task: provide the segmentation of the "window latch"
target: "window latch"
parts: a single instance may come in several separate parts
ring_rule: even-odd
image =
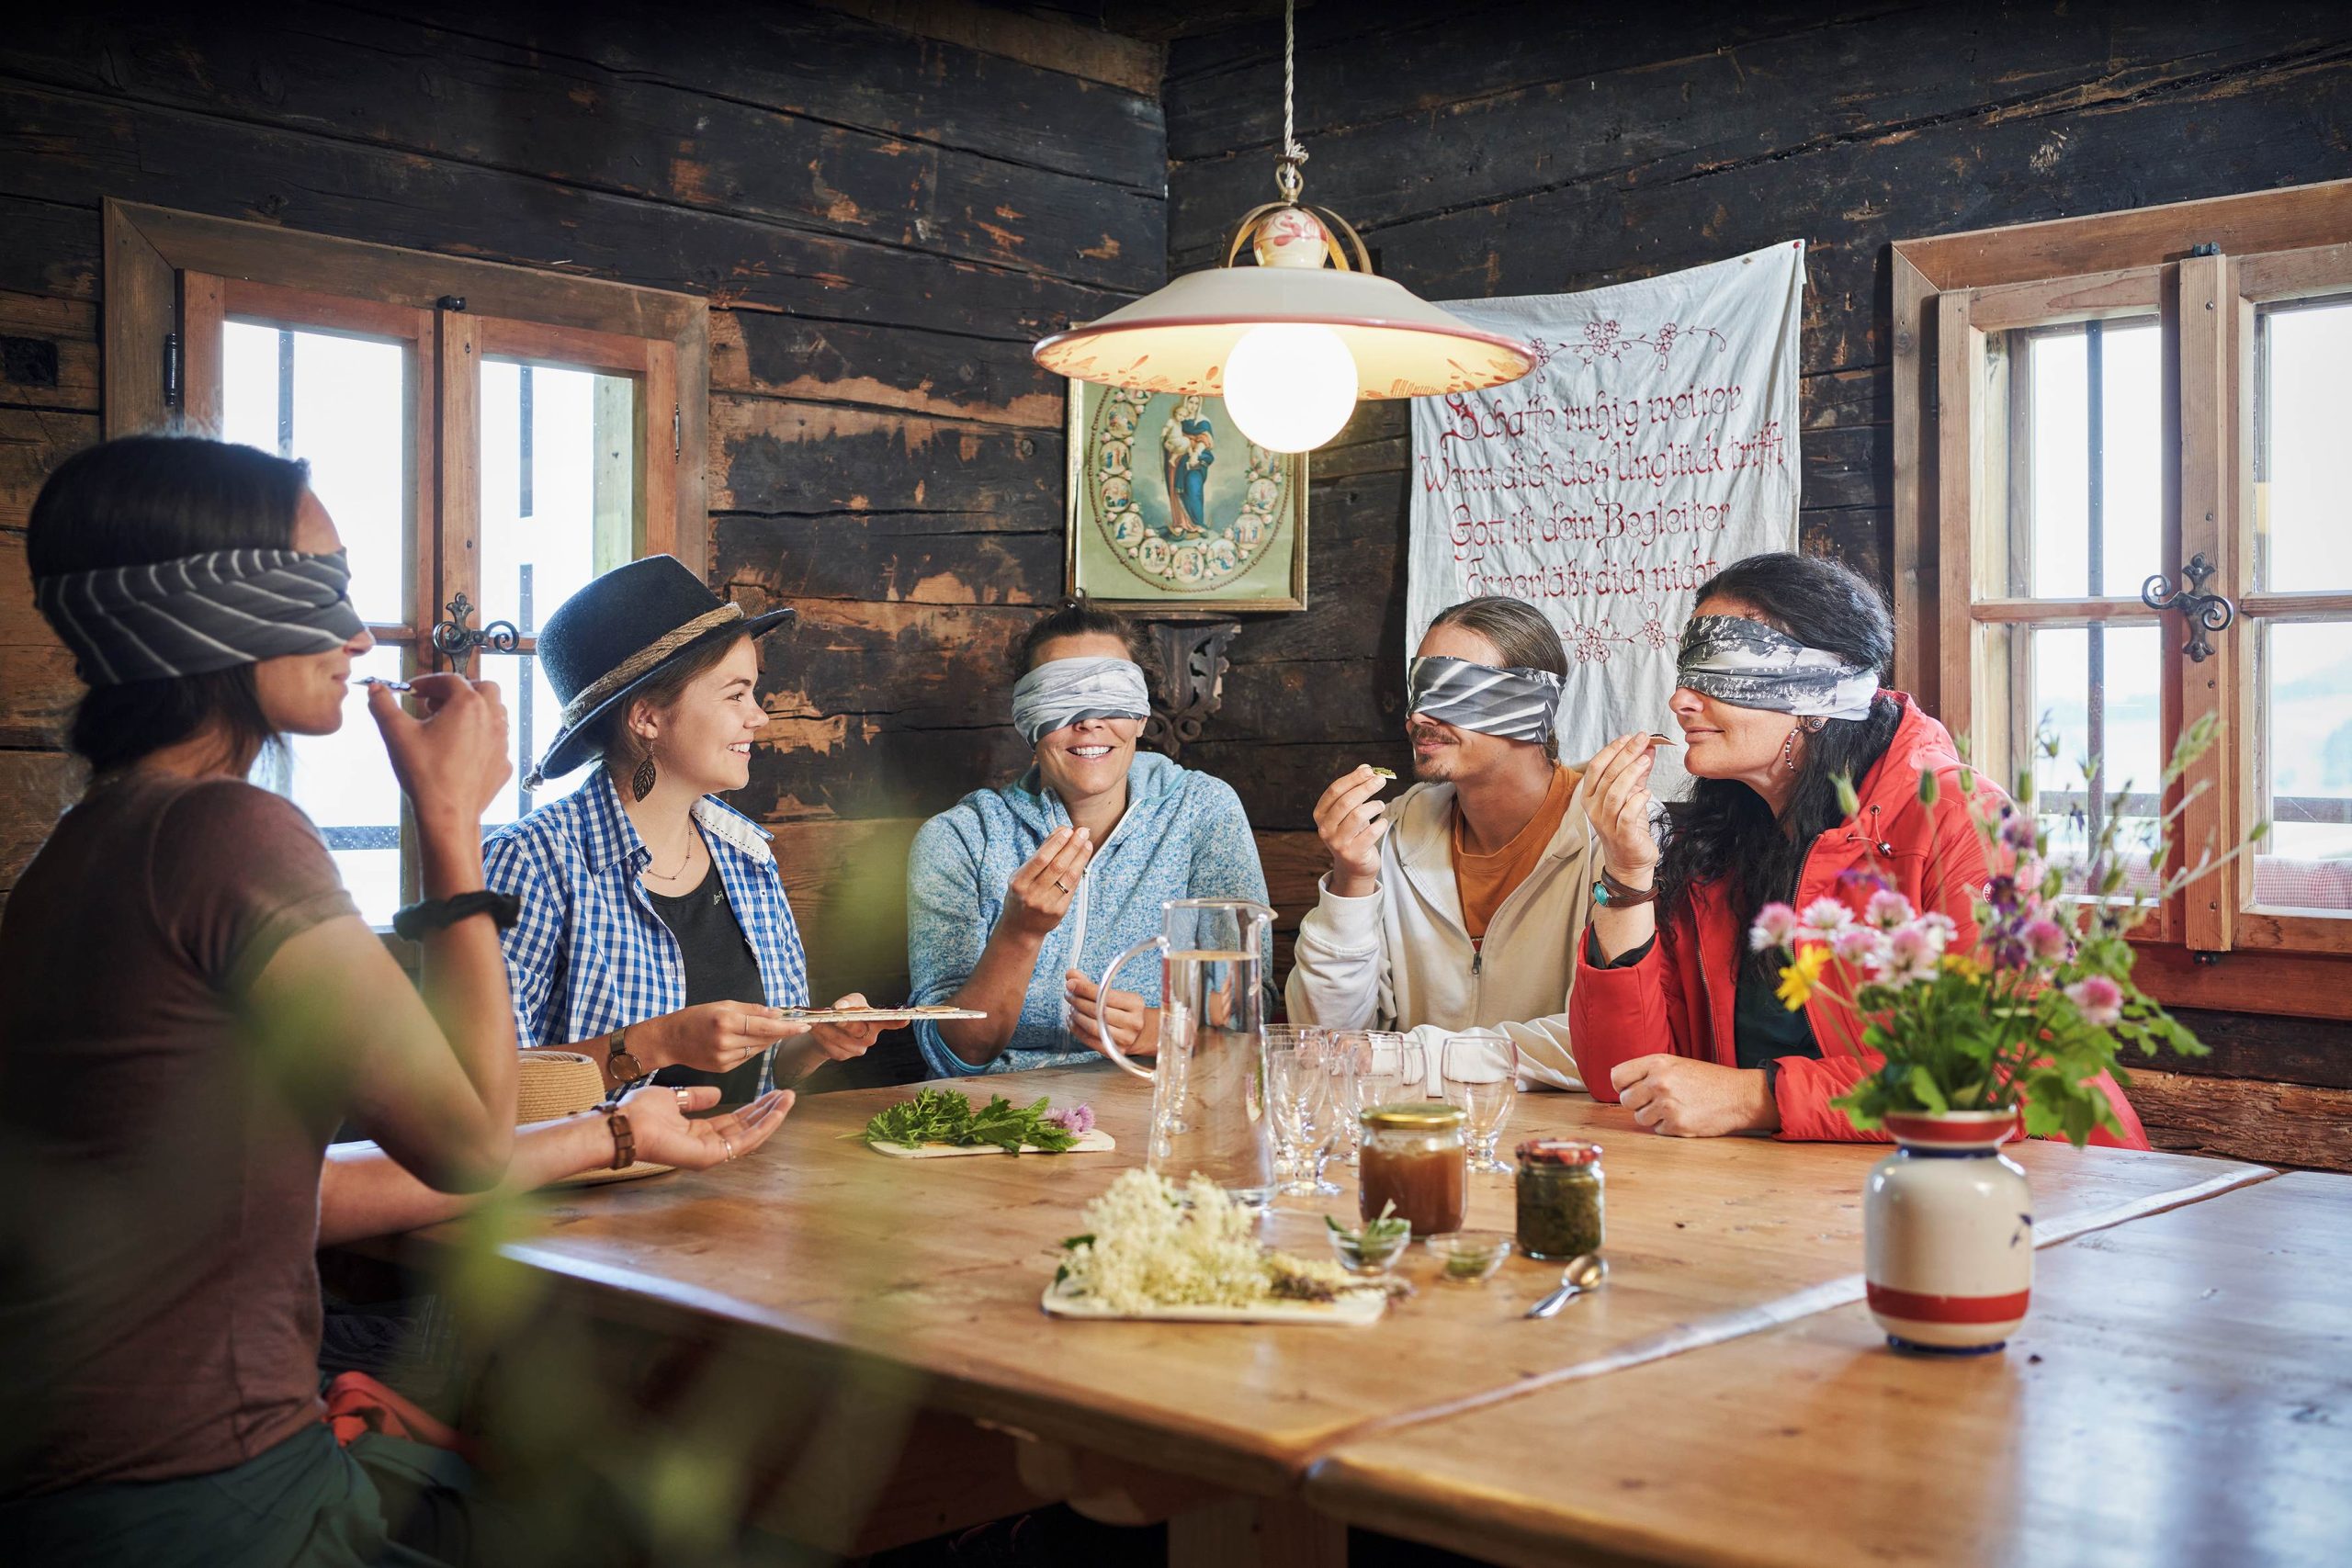
[[[682,454],[683,426],[682,406],[673,403],[673,459],[680,457]]]
[[[175,331],[164,334],[163,346],[163,396],[166,407],[179,407],[182,400],[182,369],[180,336]]]
[[[2188,622],[2189,639],[2182,650],[2193,662],[2203,662],[2214,651],[2206,633],[2222,631],[2233,624],[2236,612],[2234,604],[2223,594],[2202,592],[2204,583],[2217,570],[2200,551],[2182,569],[2186,585],[2175,592],[2162,574],[2150,577],[2143,585],[2142,600],[2148,607],[2160,611],[2178,610]]]
[[[476,628],[466,624],[477,611],[468,596],[460,592],[445,607],[449,613],[448,618],[434,626],[430,639],[435,649],[453,661],[481,648],[502,653],[517,651],[522,635],[511,621],[498,620]]]

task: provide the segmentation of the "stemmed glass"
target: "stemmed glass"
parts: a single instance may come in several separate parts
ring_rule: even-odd
[[[1332,1121],[1321,1103],[1328,1092],[1327,1055],[1329,1043],[1327,1032],[1314,1027],[1277,1025],[1265,1029],[1268,1096],[1283,1194],[1300,1196],[1324,1195],[1318,1184],[1319,1163],[1309,1177],[1310,1139]]]
[[[1347,1143],[1351,1131],[1358,1126],[1357,1060],[1354,1052],[1329,1041],[1319,1048],[1320,1100],[1316,1121],[1306,1129],[1306,1143],[1316,1196],[1340,1196],[1344,1190],[1326,1179],[1325,1168],[1334,1152]]]
[[[1408,1034],[1385,1031],[1351,1031],[1336,1033],[1333,1040],[1350,1050],[1355,1062],[1357,1107],[1361,1110],[1394,1102],[1403,1098],[1408,1086],[1418,1093],[1426,1093],[1422,1048]],[[1361,1143],[1361,1124],[1351,1121],[1347,1132],[1346,1164],[1356,1164]]]
[[[1515,1100],[1520,1065],[1518,1048],[1508,1036],[1491,1030],[1474,1030],[1450,1035],[1443,1045],[1442,1066],[1445,1100],[1462,1108],[1471,1145],[1470,1170],[1510,1175],[1512,1168],[1498,1159],[1495,1148]]]

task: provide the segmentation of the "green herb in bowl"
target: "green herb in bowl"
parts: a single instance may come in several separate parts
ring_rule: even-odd
[[[1512,1253],[1514,1243],[1510,1234],[1501,1232],[1466,1230],[1428,1237],[1429,1249],[1443,1261],[1443,1278],[1452,1282],[1481,1282],[1493,1275]]]
[[[1331,1246],[1340,1264],[1353,1274],[1380,1274],[1389,1269],[1411,1242],[1410,1221],[1394,1214],[1394,1202],[1385,1203],[1380,1215],[1365,1223],[1360,1230],[1349,1230],[1329,1215],[1325,1216]]]

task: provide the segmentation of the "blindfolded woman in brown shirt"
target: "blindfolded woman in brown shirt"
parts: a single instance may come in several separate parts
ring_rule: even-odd
[[[514,1146],[516,1057],[507,983],[480,860],[480,816],[510,770],[500,692],[448,673],[416,679],[417,717],[379,687],[368,704],[413,815],[424,891],[422,995],[358,915],[316,829],[293,804],[243,781],[259,750],[283,735],[327,735],[341,727],[352,662],[373,643],[350,605],[342,545],[301,465],[213,441],[142,436],[96,447],[60,466],[34,506],[27,547],[39,604],[90,686],[70,736],[92,779],[12,892],[0,942],[0,1179],[22,1196],[0,1213],[0,1345],[12,1369],[0,1399],[0,1559],[17,1562],[265,1564],[424,1560],[390,1541],[375,1486],[321,1423],[317,1365],[322,1308],[316,1268],[322,1152],[338,1124],[354,1123],[386,1152],[379,1179],[345,1181],[339,1233],[393,1228],[502,1181]],[[685,1124],[664,1090],[640,1121]]]

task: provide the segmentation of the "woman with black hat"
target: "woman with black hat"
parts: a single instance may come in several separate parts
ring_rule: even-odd
[[[537,655],[562,705],[561,726],[531,783],[600,762],[581,788],[497,832],[484,849],[490,876],[520,898],[519,919],[503,939],[519,1039],[524,1045],[568,1045],[597,1059],[615,1088],[655,1074],[662,1084],[718,1085],[728,1101],[748,1100],[830,1060],[861,1055],[879,1032],[879,1025],[809,1025],[783,1020],[776,1010],[808,1004],[804,948],[764,829],[716,797],[748,784],[752,746],[766,716],[757,696],[757,637],[792,616],[789,608],[752,616],[719,598],[674,557],[654,556],[605,573],[558,608],[538,637]],[[854,993],[836,1005],[865,1005]]]

